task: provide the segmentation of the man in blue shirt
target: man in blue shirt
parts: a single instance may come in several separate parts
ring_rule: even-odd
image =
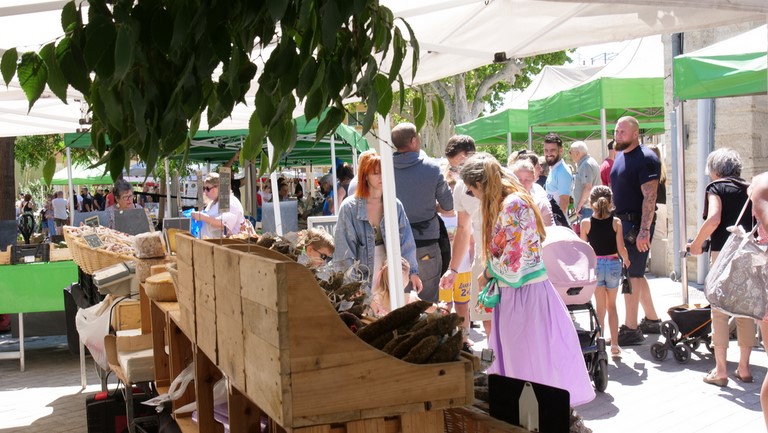
[[[550,169],[545,185],[546,192],[550,200],[554,200],[555,204],[559,206],[566,218],[572,192],[573,176],[570,167],[567,166],[563,160],[563,155],[564,151],[562,141],[558,135],[554,133],[550,133],[545,136],[543,145],[545,160]]]
[[[643,333],[659,333],[661,322],[655,310],[648,283],[644,275],[652,237],[655,227],[655,207],[661,166],[658,158],[654,152],[639,143],[639,122],[633,117],[627,116],[619,119],[616,123],[614,148],[617,152],[610,176],[615,208],[615,216],[621,220],[625,242],[629,255],[630,265],[627,271],[633,293],[625,295],[626,314],[625,324],[620,327],[618,345],[627,345],[640,344],[644,339]],[[639,305],[642,305],[646,317],[638,324]]]

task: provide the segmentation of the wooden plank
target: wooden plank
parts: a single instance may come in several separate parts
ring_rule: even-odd
[[[229,431],[234,432],[261,432],[261,419],[263,412],[236,388],[232,387],[230,393],[228,393]]]
[[[211,309],[198,304],[196,307],[195,322],[196,320],[196,344],[214,363],[218,361],[217,334],[216,319],[216,314],[215,309]]]
[[[166,311],[166,324],[168,331],[169,359],[169,374],[172,381],[183,372],[182,371],[194,360],[193,347],[189,340],[178,326],[178,311]],[[175,410],[189,403],[195,401],[195,389],[191,386],[189,386],[181,397],[173,401],[173,409]]]
[[[377,418],[360,420],[351,421],[346,424],[346,433],[386,433],[386,428],[385,419],[381,417]]]
[[[158,387],[164,386],[166,387],[170,385],[169,355],[165,352],[166,340],[166,316],[164,311],[153,301],[150,307],[150,315],[152,323],[152,328],[153,352],[155,381]]]
[[[243,315],[241,303],[240,253],[217,246],[214,250],[214,268],[216,274],[214,280],[216,299],[218,364],[222,370],[236,386],[243,390],[246,390],[243,324]]]
[[[152,328],[151,309],[151,305],[152,301],[145,293],[144,289],[143,284],[140,284],[139,289],[139,296],[142,334],[151,333]]]
[[[182,433],[196,433],[200,431],[197,423],[192,420],[191,416],[179,416],[175,418],[177,423]]]
[[[194,272],[193,265],[178,261],[177,264],[177,271],[178,279],[177,294],[178,302],[188,306],[194,306],[195,297],[194,280]]]
[[[401,423],[402,433],[445,433],[444,418],[443,410],[435,410],[435,411],[408,413],[401,415]]]
[[[179,305],[179,319],[178,324],[180,328],[184,333],[188,337],[192,344],[196,344],[196,332],[195,319],[194,312],[187,309],[185,306]]]
[[[193,243],[195,239],[191,234],[180,232],[176,232],[176,252],[177,262],[185,263],[191,266],[193,263]]]
[[[287,418],[282,410],[290,403],[284,400],[284,395],[291,395],[284,391],[282,373],[280,367],[280,351],[274,346],[263,340],[256,335],[246,332],[244,336],[244,347],[246,363],[246,393],[251,400],[274,420],[285,427]]]
[[[528,433],[528,430],[522,428],[491,417],[486,413],[472,406],[458,407],[445,410],[445,433],[473,432],[478,433]]]
[[[194,270],[195,302],[196,343],[210,358],[214,364],[218,362],[216,335],[215,277],[214,271],[213,244],[196,240],[193,244]]]
[[[111,325],[116,330],[141,329],[141,308],[139,300],[129,299],[125,299],[117,304],[112,313]]]
[[[195,367],[195,384],[197,400],[198,421],[199,431],[204,432],[224,433],[223,425],[214,420],[213,415],[214,411],[213,392],[213,388],[216,382],[221,378],[221,374],[212,360],[203,352],[198,349],[194,351]]]
[[[242,298],[251,300],[278,311],[285,311],[285,309],[280,309],[278,305],[278,294],[280,290],[285,284],[285,280],[279,273],[279,262],[252,255],[243,255],[240,260],[241,281],[248,283],[242,285]]]
[[[262,340],[274,347],[279,347],[280,343],[280,329],[278,325],[279,317],[279,313],[275,310],[251,300],[242,298],[243,320],[243,326],[244,332],[248,332],[259,337]]]

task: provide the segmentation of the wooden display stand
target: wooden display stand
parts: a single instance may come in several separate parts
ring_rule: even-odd
[[[372,347],[355,336],[343,323],[309,270],[278,253],[251,245],[220,245],[179,234],[176,239],[178,275],[178,316],[167,307],[155,302],[152,310],[157,364],[160,344],[157,327],[163,324],[170,349],[170,365],[174,364],[175,349],[174,338],[185,338],[197,363],[196,387],[201,431],[205,431],[202,416],[213,411],[202,383],[212,386],[220,375],[227,376],[230,384],[230,424],[256,423],[264,413],[274,425],[288,431],[307,433],[319,432],[374,431],[444,433],[443,409],[473,404],[474,398],[472,363],[465,359],[449,363],[417,365],[404,362]],[[158,387],[174,378],[173,366],[166,370],[156,364]],[[157,317],[166,310],[164,321]]]

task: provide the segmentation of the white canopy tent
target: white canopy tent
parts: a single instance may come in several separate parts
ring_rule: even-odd
[[[768,3],[764,0],[579,0],[568,1],[532,0],[401,0],[382,0],[383,4],[393,10],[395,16],[405,18],[413,28],[421,48],[418,73],[412,81],[408,73],[403,73],[408,84],[425,83],[491,63],[496,58],[522,57],[582,46],[655,34],[685,31],[754,20],[756,13],[768,14]],[[37,48],[61,35],[59,22],[60,10],[67,1],[13,0],[0,7],[0,26],[3,30],[0,40],[0,50],[12,47]],[[28,119],[30,133],[23,134],[16,130],[0,134],[4,136],[36,134],[50,128],[50,132],[56,132],[39,110],[33,108]],[[0,132],[9,124],[19,123],[18,114],[0,111]],[[401,276],[392,267],[390,271],[391,287],[402,287]],[[385,187],[385,206],[394,209],[394,192]],[[382,127],[380,133],[384,145],[390,145],[389,128]],[[393,263],[400,259],[393,256],[397,248],[388,248],[389,260]],[[22,98],[17,109],[27,109],[27,102]],[[410,57],[403,64],[403,72],[410,69]],[[391,161],[385,161],[382,168],[391,170]],[[397,244],[396,240],[388,238],[388,245]],[[382,152],[385,159],[389,158],[389,152]]]

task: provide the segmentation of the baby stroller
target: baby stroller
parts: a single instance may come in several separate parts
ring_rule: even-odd
[[[713,351],[710,334],[711,330],[711,306],[691,305],[684,304],[679,306],[671,307],[668,311],[671,320],[661,323],[661,334],[665,341],[654,343],[651,347],[651,354],[656,360],[663,361],[667,356],[669,351],[672,351],[675,359],[678,363],[688,363],[691,355],[703,341],[709,352]]]
[[[603,393],[607,386],[608,375],[607,368],[608,357],[605,348],[605,340],[600,336],[602,332],[591,299],[596,288],[596,256],[591,246],[579,238],[570,228],[559,226],[546,227],[546,237],[543,247],[542,257],[550,280],[564,301],[570,313],[586,311],[589,315],[589,330],[576,329],[587,368],[596,390]]]

